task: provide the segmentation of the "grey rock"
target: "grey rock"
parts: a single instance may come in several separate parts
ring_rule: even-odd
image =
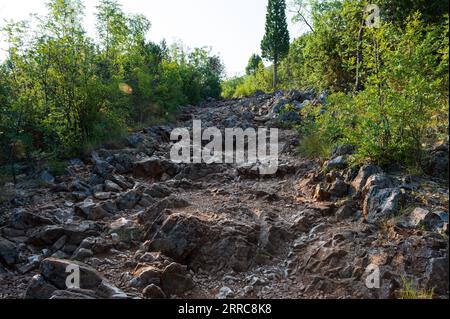
[[[47,171],[43,171],[40,175],[40,180],[44,183],[48,185],[51,185],[55,183],[55,178]]]
[[[80,248],[76,250],[72,257],[73,260],[82,261],[88,258],[90,258],[94,256],[94,254],[91,249]]]
[[[167,298],[166,294],[162,291],[162,289],[154,284],[152,284],[148,286],[143,290],[143,296],[147,299],[165,299]]]
[[[55,223],[48,218],[40,216],[36,214],[30,212],[24,209],[16,209],[11,218],[10,223],[11,226],[16,229],[22,229],[20,230],[34,228],[39,226],[48,225],[52,225]]]
[[[131,190],[126,193],[119,198],[116,203],[118,208],[121,210],[131,209],[135,207],[141,199],[142,196],[135,191]]]
[[[381,189],[376,186],[370,188],[368,192],[364,201],[363,208],[363,212],[366,217],[367,221],[373,223],[385,218],[392,217],[397,213],[399,209],[399,205],[403,197],[402,191],[398,188],[387,188]]]
[[[383,171],[378,166],[372,165],[366,165],[362,167],[361,167],[357,176],[350,185],[357,191],[355,192],[361,192],[365,185],[366,185],[367,181],[371,176],[377,174],[379,174]]]
[[[219,292],[216,297],[218,299],[230,299],[234,298],[234,292],[228,287],[222,287],[219,291]]]
[[[14,265],[17,261],[18,257],[18,253],[16,245],[8,240],[4,238],[0,237],[0,264],[2,264],[9,267]]]
[[[142,268],[137,271],[136,274],[135,280],[132,281],[132,285],[136,287],[140,287],[142,288],[152,284],[159,285],[161,285],[162,271],[159,269],[155,267],[151,266],[147,266],[147,267]]]
[[[324,163],[324,170],[329,171],[336,169],[343,169],[347,167],[348,162],[348,158],[345,154],[344,156],[339,156],[328,161]]]
[[[394,187],[394,184],[391,178],[384,174],[377,174],[370,176],[367,180],[363,189],[363,193],[364,195],[368,193],[370,189],[375,188],[375,187],[379,189],[392,188]]]
[[[336,217],[338,221],[341,221],[347,219],[353,218],[356,216],[356,212],[353,206],[351,205],[343,205],[343,206],[339,208],[336,212]]]
[[[154,156],[153,157],[142,160],[134,163],[133,174],[136,177],[145,178],[160,179],[164,173],[166,173],[169,171],[173,171],[176,165],[170,161],[166,159]]]
[[[78,267],[80,274],[80,288],[94,291],[96,296],[100,298],[112,299],[119,298],[126,298],[126,294],[125,294],[117,288],[113,286],[98,272],[89,266],[80,262],[64,260],[52,258],[48,258],[42,261],[40,268],[41,273],[45,280],[54,286],[58,289],[63,290],[67,289],[66,281],[68,274],[66,271],[70,267]]]
[[[95,204],[93,201],[88,199],[83,202],[80,203],[75,206],[75,213],[88,219],[89,220],[93,220],[93,221],[101,219],[108,216],[109,215],[107,211],[100,205],[99,204]]]
[[[194,285],[193,281],[185,266],[176,263],[172,263],[165,268],[161,278],[161,282],[163,291],[168,295],[178,295],[182,294],[187,291],[193,289]]]
[[[43,226],[31,232],[27,241],[30,244],[37,245],[35,246],[53,245],[58,239],[64,235],[64,228],[60,226],[54,225],[50,225],[48,226]]]
[[[25,299],[49,299],[52,295],[57,289],[56,287],[47,282],[43,276],[38,274],[33,277],[29,284],[25,293]]]
[[[448,255],[446,257],[436,258],[432,258],[429,263],[426,270],[425,276],[427,283],[428,288],[432,289],[434,288],[436,293],[443,294],[448,294],[449,288],[449,260]]]
[[[114,192],[118,193],[122,192],[123,188],[114,182],[106,179],[104,187],[106,192]]]

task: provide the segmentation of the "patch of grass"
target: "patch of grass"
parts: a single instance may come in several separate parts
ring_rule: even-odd
[[[413,280],[408,280],[406,277],[402,276],[402,279],[403,287],[400,292],[400,299],[433,299],[434,291],[434,289],[429,289],[418,287],[414,287],[413,282]]]
[[[327,143],[317,134],[313,134],[306,136],[301,139],[300,144],[298,148],[298,152],[302,155],[308,158],[318,158],[322,159],[326,158],[330,155],[331,151],[331,146]]]
[[[64,174],[66,169],[68,165],[68,162],[64,160],[59,160],[55,158],[56,159],[50,159],[47,164],[50,174],[54,175],[55,176],[59,176]]]

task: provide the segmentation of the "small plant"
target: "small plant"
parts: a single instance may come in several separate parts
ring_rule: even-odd
[[[409,280],[404,276],[402,276],[403,289],[401,289],[400,294],[400,299],[433,299],[434,291],[434,287],[433,289],[429,289],[417,287],[414,287],[413,280]]]

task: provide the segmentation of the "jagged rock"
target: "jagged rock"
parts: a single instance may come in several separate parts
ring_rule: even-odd
[[[98,296],[96,296],[95,292],[91,290],[75,289],[70,289],[66,290],[58,290],[54,291],[49,299],[54,300],[85,300],[98,299]]]
[[[168,295],[178,295],[182,294],[187,291],[191,290],[194,286],[193,281],[185,266],[176,263],[172,263],[164,269],[161,278],[161,282],[162,290]]]
[[[54,286],[58,289],[63,290],[67,290],[66,280],[69,274],[65,271],[71,267],[78,267],[80,274],[80,288],[94,291],[99,298],[113,299],[120,298],[126,298],[126,294],[117,288],[113,286],[99,273],[88,265],[78,262],[52,258],[48,258],[42,261],[40,268],[41,273],[45,280]]]
[[[147,299],[166,299],[167,297],[165,293],[163,292],[161,288],[153,284],[152,284],[148,286],[143,290],[143,296]]]
[[[83,248],[78,248],[74,253],[72,257],[73,260],[82,261],[88,258],[90,258],[94,256],[94,252],[93,254],[92,250]]]
[[[326,191],[333,197],[337,197],[338,198],[346,196],[348,193],[349,185],[343,180],[339,178],[338,178],[330,185],[329,186]]]
[[[37,229],[32,232],[31,233],[27,242],[36,246],[53,245],[59,238],[63,236],[65,232],[63,227],[55,225],[50,225],[48,226],[44,226]]]
[[[338,209],[335,214],[338,221],[340,221],[351,218],[355,217],[356,214],[354,206],[350,204],[345,204]]]
[[[93,255],[96,254],[101,254],[109,252],[110,250],[113,246],[112,242],[102,237],[88,237],[83,240],[75,253],[76,254],[78,250],[84,249],[89,250],[91,251]]]
[[[119,209],[121,210],[132,209],[138,204],[142,197],[139,193],[133,190],[131,190],[126,193],[119,198],[116,203]]]
[[[29,284],[25,293],[25,299],[50,299],[52,295],[57,289],[56,287],[47,282],[43,276],[39,274],[34,276]]]
[[[10,220],[10,225],[14,228],[23,230],[45,225],[53,225],[54,223],[53,221],[45,217],[40,216],[32,213],[24,209],[16,209]]]
[[[402,191],[398,188],[387,188],[381,189],[377,186],[375,186],[370,188],[368,192],[364,201],[363,208],[363,212],[366,217],[367,221],[372,222],[376,222],[384,218],[393,216],[397,213],[399,209],[399,205],[402,198]]]
[[[372,165],[366,165],[362,167],[361,167],[357,176],[350,185],[355,189],[356,192],[360,193],[366,184],[370,176],[377,174],[380,174],[382,171],[378,166]]]
[[[125,190],[133,188],[134,184],[128,181],[127,180],[126,178],[120,175],[115,174],[110,177],[110,179],[111,181],[119,186],[124,190]]]
[[[136,271],[134,275],[135,277],[132,281],[132,286],[142,288],[152,284],[159,285],[161,285],[161,279],[163,271],[155,267],[151,266],[146,266]]]
[[[75,206],[75,213],[88,219],[89,220],[93,220],[93,221],[101,219],[108,216],[109,215],[107,211],[100,205],[95,203],[91,200],[85,200],[84,202],[80,203]]]
[[[330,160],[326,162],[325,162],[323,167],[325,171],[330,171],[336,169],[345,169],[348,163],[348,157],[344,155],[345,156],[339,156]]]
[[[55,178],[47,171],[43,171],[40,175],[40,179],[43,183],[47,185],[51,185],[55,183]]]
[[[165,198],[154,204],[154,205],[147,209],[139,215],[139,223],[153,223],[156,219],[164,210],[171,209],[176,209],[188,207],[191,204],[185,200],[174,195]]]
[[[107,200],[111,198],[112,197],[111,193],[107,192],[97,192],[95,193],[94,194],[94,198],[100,200]]]
[[[188,262],[190,267],[194,268],[211,269],[218,267],[224,267],[233,269],[236,271],[244,271],[248,269],[253,262],[253,258],[257,252],[257,248],[259,236],[259,224],[232,223],[228,221],[212,223],[192,215],[172,214],[165,219],[161,226],[157,226],[154,230],[151,226],[145,235],[150,239],[146,245],[147,251],[158,251],[163,253],[176,261],[184,264]]]
[[[100,229],[98,225],[93,221],[86,221],[88,220],[75,224],[68,224],[64,225],[64,233],[67,237],[66,244],[76,245],[74,246],[80,245],[82,241],[86,238],[91,237],[96,237],[99,235]]]
[[[154,198],[164,198],[170,196],[173,192],[173,190],[166,186],[161,184],[153,184],[150,188],[146,189],[144,193]]]
[[[106,180],[105,183],[104,187],[106,192],[113,192],[118,193],[122,192],[123,189],[117,184],[109,180]]]
[[[444,223],[448,221],[448,213],[443,212],[439,212],[438,214],[422,208],[415,208],[412,212],[409,218],[409,226],[414,227],[424,226],[428,230],[437,230],[443,227]]]
[[[371,190],[369,189],[375,188],[375,187],[379,189],[392,188],[394,187],[394,184],[391,178],[384,174],[376,174],[371,176],[367,179],[367,180],[365,185],[363,189],[363,195],[365,195]]]
[[[18,257],[18,253],[16,245],[8,240],[4,238],[0,237],[0,264],[2,264],[9,267],[14,265],[17,261]]]
[[[306,232],[310,229],[312,224],[314,223],[315,215],[316,215],[315,211],[308,209],[307,210],[301,211],[295,218],[292,224],[291,229],[295,232]]]
[[[320,202],[323,201],[327,201],[330,199],[331,195],[325,188],[322,184],[318,184],[315,189],[314,194],[314,198],[315,200]]]
[[[104,160],[103,160],[94,152],[92,155],[92,160],[94,164],[94,168],[93,170],[95,174],[97,174],[103,178],[105,178],[110,174],[114,172],[115,168],[111,164]]]
[[[449,144],[447,140],[447,142],[438,144],[436,145],[428,151],[428,159],[424,166],[426,171],[430,174],[435,177],[449,179]]]
[[[449,288],[449,263],[448,250],[447,252],[447,256],[439,258],[432,258],[429,263],[426,270],[425,276],[428,288],[433,289],[437,293],[444,294],[448,294]]]
[[[174,176],[175,164],[168,160],[159,157],[153,156],[153,157],[139,161],[134,163],[133,174],[136,177],[147,178],[160,179],[164,173],[168,173],[170,172],[173,174],[168,174]]]
[[[218,299],[232,299],[234,296],[234,292],[228,287],[222,287],[219,291],[219,292],[216,297]]]

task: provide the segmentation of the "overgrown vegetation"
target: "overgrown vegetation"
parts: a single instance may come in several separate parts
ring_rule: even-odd
[[[143,15],[126,15],[116,0],[101,0],[97,8],[97,24],[98,38],[97,42],[87,36],[83,26],[83,3],[79,0],[49,0],[48,15],[21,22],[11,22],[3,27],[9,47],[7,59],[0,67],[0,163],[12,163],[23,159],[30,163],[43,153],[65,158],[78,154],[84,149],[119,139],[132,127],[142,126],[146,123],[171,116],[179,105],[198,102],[208,97],[219,97],[221,76],[223,69],[220,59],[204,47],[186,51],[179,43],[169,47],[165,42],[157,44],[147,40],[150,23]]]
[[[434,291],[434,289],[417,288],[415,287],[414,286],[413,280],[409,280],[405,277],[402,277],[402,281],[403,287],[400,291],[400,299],[411,299],[415,300],[420,299],[433,299]]]
[[[381,165],[397,162],[416,167],[421,161],[424,147],[438,141],[448,139],[448,93],[449,89],[448,60],[449,45],[448,40],[448,1],[436,1],[433,6],[423,6],[421,1],[414,1],[406,7],[399,1],[382,1],[379,27],[368,24],[367,1],[349,0],[313,0],[309,1],[295,0],[294,5],[298,14],[294,20],[307,23],[310,30],[291,43],[288,56],[281,62],[279,69],[279,87],[286,89],[314,89],[318,92],[328,91],[325,109],[309,106],[302,110],[303,122],[299,128],[303,137],[301,149],[308,156],[328,156],[335,145],[350,144],[356,147],[355,162],[374,162]],[[223,97],[249,96],[258,90],[270,92],[273,67],[260,67],[255,73],[223,83]]]

